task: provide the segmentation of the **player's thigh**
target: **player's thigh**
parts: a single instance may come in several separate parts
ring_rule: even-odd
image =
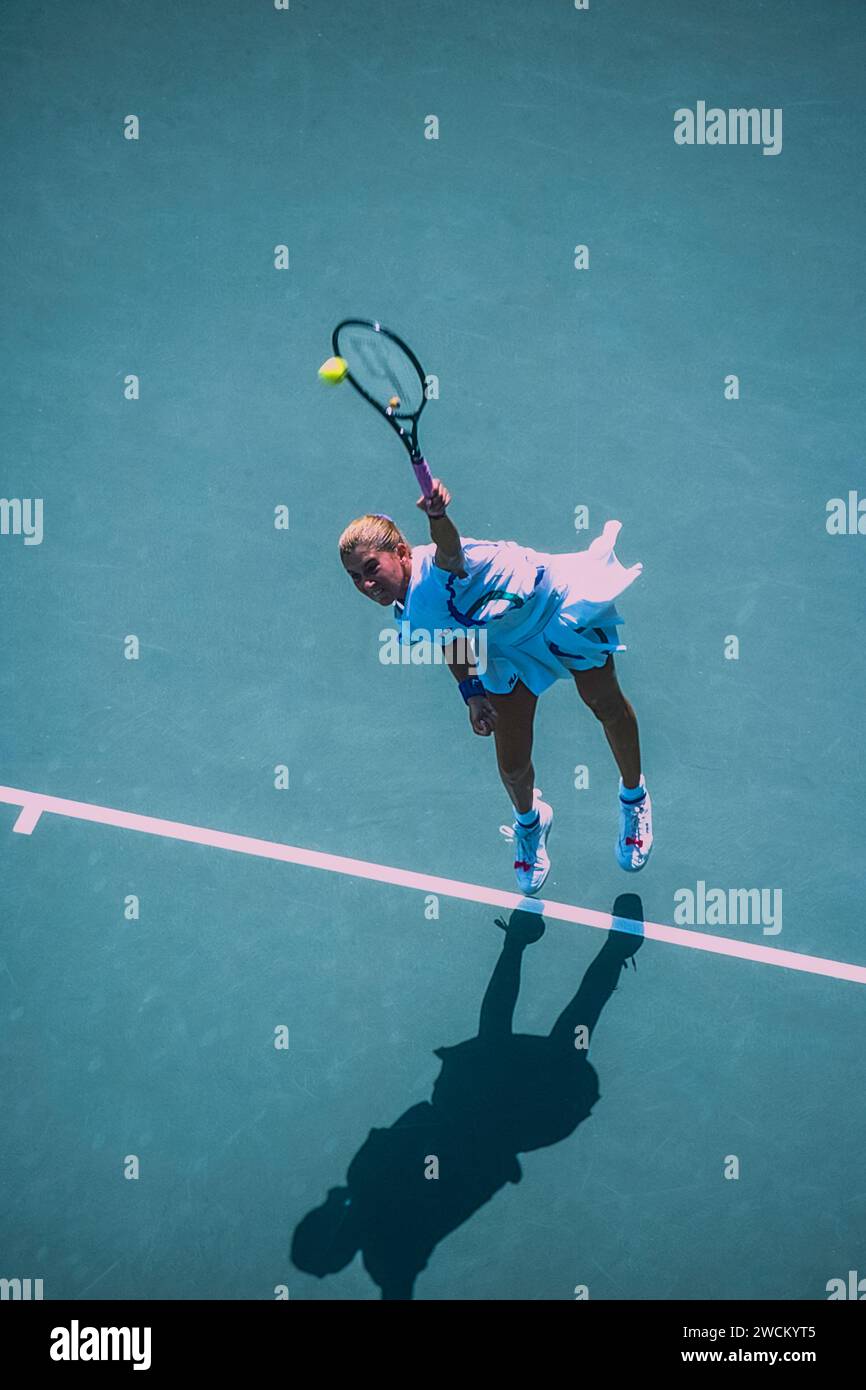
[[[604,666],[591,668],[581,671],[573,670],[572,674],[579,694],[584,703],[596,714],[614,713],[624,704],[624,697],[619,685],[613,655],[609,654]]]
[[[503,771],[520,772],[531,759],[535,711],[538,697],[519,681],[515,688],[507,694],[488,693],[488,697],[497,714],[494,732],[498,764]]]

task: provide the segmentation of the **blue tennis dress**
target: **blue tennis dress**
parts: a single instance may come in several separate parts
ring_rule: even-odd
[[[411,577],[403,605],[394,604],[393,613],[401,640],[415,640],[422,631],[442,647],[462,630],[486,633],[486,669],[480,677],[487,691],[505,695],[521,680],[536,696],[571,672],[604,665],[609,653],[626,650],[616,629],[623,621],[613,602],[642,572],[642,564],[624,568],[613,551],[622,522],[612,520],[585,551],[557,554],[539,552],[510,541],[489,541],[461,538],[466,576],[462,579],[434,565],[435,544],[413,547]]]

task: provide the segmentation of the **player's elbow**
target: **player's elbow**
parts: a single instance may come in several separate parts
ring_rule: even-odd
[[[462,549],[450,554],[437,548],[434,558],[434,564],[439,568],[462,577],[465,575],[464,560]]]

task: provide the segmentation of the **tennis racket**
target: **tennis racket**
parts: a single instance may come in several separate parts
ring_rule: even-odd
[[[427,398],[425,373],[416,355],[400,337],[377,322],[357,319],[346,319],[337,325],[332,334],[333,353],[346,362],[348,369],[345,380],[388,421],[407,450],[417,480],[425,497],[429,497],[434,489],[431,474],[418,446],[418,423]]]

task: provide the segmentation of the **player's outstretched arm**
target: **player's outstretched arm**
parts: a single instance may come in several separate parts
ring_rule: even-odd
[[[440,479],[433,479],[433,490],[430,496],[418,498],[417,506],[426,513],[429,522],[431,538],[437,547],[433,562],[437,567],[460,576],[465,575],[463,552],[459,533],[446,513],[446,509],[451,500],[451,495]]]

